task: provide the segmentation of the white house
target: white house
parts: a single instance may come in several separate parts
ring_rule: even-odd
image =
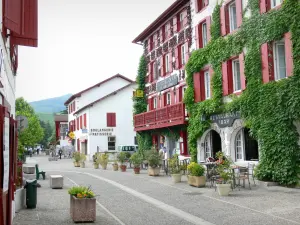
[[[69,114],[68,118],[70,130],[74,131],[76,139],[75,144],[75,148],[82,153],[85,153],[91,161],[93,153],[100,151],[116,150],[118,145],[134,145],[136,133],[134,131],[132,117],[132,96],[133,92],[136,88],[136,83],[133,81],[119,74],[114,76],[76,94],[72,96],[66,101],[65,105],[67,105],[69,110]]]

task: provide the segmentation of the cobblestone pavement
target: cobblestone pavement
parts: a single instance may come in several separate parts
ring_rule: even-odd
[[[281,225],[300,224],[300,190],[281,187],[262,188],[258,186],[252,186],[251,190],[242,188],[235,190],[227,197],[220,197],[213,188],[196,188],[188,186],[185,175],[182,183],[173,184],[171,178],[165,175],[157,177],[149,177],[146,170],[142,170],[140,175],[134,175],[132,169],[128,169],[126,173],[112,171],[111,165],[105,170],[92,168],[92,163],[86,163],[86,168],[74,168],[71,159],[66,159],[48,162],[46,155],[28,159],[28,163],[39,163],[40,169],[46,171],[47,179],[38,181],[42,187],[38,189],[38,201],[37,208],[33,210],[25,209],[16,214],[14,225],[41,224],[72,224],[69,213],[69,197],[66,189],[76,184],[83,185],[90,185],[97,195],[97,221],[93,224],[103,224],[112,225],[116,224],[127,225],[178,224],[182,225],[197,224],[209,225],[213,224],[218,225],[242,225],[246,224],[257,225]],[[49,189],[49,174],[60,174],[64,176],[64,189]]]

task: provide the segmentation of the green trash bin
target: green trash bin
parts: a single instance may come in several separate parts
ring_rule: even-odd
[[[32,209],[36,208],[37,200],[37,180],[35,179],[33,180],[27,180],[25,185],[24,187],[26,190],[26,204],[27,208]]]

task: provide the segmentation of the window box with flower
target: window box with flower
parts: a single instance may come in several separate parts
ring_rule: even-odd
[[[96,201],[94,192],[89,188],[91,187],[79,186],[74,186],[67,191],[70,195],[70,213],[71,217],[74,222],[92,222],[96,220]]]

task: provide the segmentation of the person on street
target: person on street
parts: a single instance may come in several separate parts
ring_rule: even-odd
[[[61,160],[62,151],[63,150],[59,149],[59,153],[58,151],[60,158]]]
[[[29,154],[31,158],[32,156],[32,148],[30,146],[29,150]]]

